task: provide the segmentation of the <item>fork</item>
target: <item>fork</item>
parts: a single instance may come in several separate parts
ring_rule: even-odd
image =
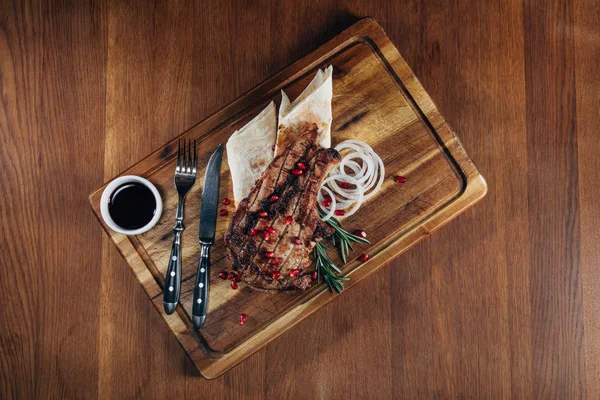
[[[183,141],[183,152],[181,148],[181,138],[178,143],[178,148],[176,169],[174,177],[174,184],[179,196],[175,226],[173,227],[174,239],[170,255],[168,267],[165,279],[165,287],[163,301],[166,314],[172,314],[177,306],[180,294],[181,278],[181,236],[184,229],[183,220],[184,202],[187,194],[195,182],[196,176],[197,157],[196,152],[196,140],[193,141],[193,155],[192,152],[192,141],[188,140],[186,149],[186,140]]]

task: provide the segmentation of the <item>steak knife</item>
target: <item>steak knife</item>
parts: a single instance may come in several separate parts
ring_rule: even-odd
[[[199,240],[201,247],[200,255],[194,290],[194,297],[192,311],[192,317],[194,326],[198,329],[204,325],[208,308],[208,298],[210,274],[210,265],[209,250],[214,241],[217,215],[221,165],[222,157],[222,144],[220,144],[211,156],[206,169],[202,194],[200,217]]]

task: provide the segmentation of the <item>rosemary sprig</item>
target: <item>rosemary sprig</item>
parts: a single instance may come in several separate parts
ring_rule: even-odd
[[[336,272],[341,274],[341,270],[332,262],[327,253],[327,248],[322,241],[317,243],[313,249],[313,254],[316,264],[316,269],[319,279],[322,279],[326,284],[330,292],[336,291],[339,295],[344,288],[343,281],[351,278],[336,275]]]
[[[351,279],[344,276],[339,276],[335,273],[341,274],[342,272],[331,260],[327,253],[327,248],[322,241],[317,243],[313,250],[313,256],[315,260],[317,273],[320,280],[322,279],[326,284],[330,292],[335,292],[340,293],[344,288],[343,281]],[[337,219],[332,217],[325,222],[335,230],[331,237],[332,242],[339,250],[342,259],[345,265],[347,259],[346,256],[349,250],[353,251],[352,242],[359,243],[371,243],[366,239],[353,234],[345,230]],[[322,218],[324,214],[320,212]]]
[[[358,243],[371,243],[366,239],[348,232],[343,228],[341,224],[336,218],[333,217],[324,222],[334,229],[334,232],[332,236],[332,241],[334,245],[338,247],[344,265],[347,261],[346,255],[348,254],[349,250],[353,251],[354,249],[351,243],[353,242]],[[321,217],[325,214],[321,213]]]

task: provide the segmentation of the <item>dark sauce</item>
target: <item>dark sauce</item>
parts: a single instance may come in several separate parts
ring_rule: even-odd
[[[110,197],[108,207],[110,215],[114,222],[121,227],[128,230],[133,230],[141,228],[149,223],[152,219],[156,211],[156,200],[151,190],[146,186],[140,183],[134,182],[130,182],[117,187]]]

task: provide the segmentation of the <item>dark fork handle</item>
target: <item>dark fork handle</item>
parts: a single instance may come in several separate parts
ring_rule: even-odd
[[[210,245],[201,243],[201,250],[195,284],[193,306],[192,313],[194,326],[198,329],[204,325],[208,308],[209,276],[210,278],[210,264],[209,253]]]
[[[163,301],[165,312],[168,314],[172,314],[177,306],[180,294],[181,278],[181,253],[180,240],[183,229],[174,228],[175,235],[173,243],[165,279],[165,284]]]

